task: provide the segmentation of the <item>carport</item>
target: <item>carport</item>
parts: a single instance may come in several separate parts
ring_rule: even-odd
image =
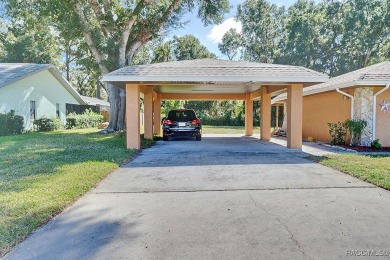
[[[329,76],[303,67],[295,66],[211,59],[198,59],[200,60],[179,61],[142,65],[125,67],[105,75],[102,81],[115,85],[126,90],[126,133],[128,149],[140,149],[140,99],[142,94],[144,99],[144,138],[153,138],[153,134],[161,135],[161,100],[245,100],[245,133],[248,137],[253,135],[253,100],[260,100],[261,111],[260,118],[261,131],[260,136],[261,140],[270,141],[271,117],[271,98],[276,95],[287,92],[287,148],[302,149],[302,88],[327,81]]]

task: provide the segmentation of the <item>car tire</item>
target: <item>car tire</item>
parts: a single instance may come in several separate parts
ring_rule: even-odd
[[[164,135],[163,137],[163,141],[168,141],[168,136]]]
[[[197,135],[195,140],[197,141],[201,141],[201,135]]]

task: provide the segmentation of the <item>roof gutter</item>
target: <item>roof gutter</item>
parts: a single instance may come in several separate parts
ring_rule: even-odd
[[[342,91],[338,88],[337,87],[336,91],[341,94],[350,98],[351,98],[351,120],[355,119],[354,118],[354,96],[351,95],[343,91]]]
[[[374,94],[373,104],[373,128],[372,126],[373,134],[373,141],[376,140],[376,121],[377,123],[376,113],[377,109],[376,108],[377,100],[377,96],[381,94],[390,88],[390,83],[387,83],[385,87],[381,90]]]

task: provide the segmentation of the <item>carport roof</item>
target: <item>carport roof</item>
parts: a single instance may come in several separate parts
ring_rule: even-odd
[[[295,66],[272,64],[249,62],[212,59],[197,59],[199,60],[177,61],[125,67],[105,75],[102,81],[107,82],[120,87],[124,87],[127,82],[158,85],[158,83],[193,83],[206,84],[204,83],[219,84],[246,84],[250,83],[267,84],[278,84],[303,83],[307,86],[319,83],[325,82],[329,79],[327,75],[299,66]]]

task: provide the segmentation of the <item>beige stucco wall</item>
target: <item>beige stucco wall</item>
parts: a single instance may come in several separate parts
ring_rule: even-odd
[[[332,122],[342,122],[351,117],[351,112],[350,110],[351,106],[351,99],[344,100],[342,95],[334,91],[331,92],[325,93],[309,96],[303,97],[303,138],[305,139],[311,136],[316,140],[325,141],[329,141],[330,139],[327,123]],[[351,94],[352,94],[352,90],[343,90]]]
[[[47,69],[29,77],[0,88],[0,113],[5,113],[15,109],[16,114],[23,116],[25,121],[25,128],[30,130],[32,123],[30,116],[30,101],[36,101],[37,119],[44,116],[49,117],[56,117],[56,103],[58,103],[60,107],[60,117],[65,125],[66,119],[66,103],[75,104],[79,104],[79,103]]]
[[[377,96],[376,112],[377,116],[376,125],[376,139],[380,139],[380,143],[384,146],[386,147],[390,147],[390,110],[386,112],[380,111],[381,107],[379,106],[385,99],[387,103],[390,103],[390,90],[388,90],[383,93]],[[379,89],[374,89],[376,90],[375,92],[379,91]]]

